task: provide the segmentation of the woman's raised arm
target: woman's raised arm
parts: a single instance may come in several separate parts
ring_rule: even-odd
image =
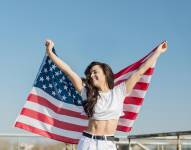
[[[52,52],[52,47],[53,49],[54,45],[53,41],[49,40],[46,40],[45,47],[46,45],[46,51],[51,60],[55,63],[55,65],[65,73],[69,78],[73,84],[75,88],[78,92],[81,92],[83,85],[82,80],[79,75],[72,70],[69,65],[68,65],[59,58]]]
[[[125,82],[126,82],[126,87],[127,91],[126,92],[128,93],[132,90],[135,85],[139,80],[144,73],[145,73],[147,69],[151,67],[156,61],[160,55],[162,53],[166,51],[167,49],[167,43],[166,41],[162,43],[161,43],[151,56],[139,67],[138,71],[137,71],[130,76]]]

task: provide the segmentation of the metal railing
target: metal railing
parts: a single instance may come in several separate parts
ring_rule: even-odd
[[[178,132],[156,133],[149,134],[135,135],[129,135],[128,137],[124,138],[120,138],[119,142],[116,142],[118,150],[191,150],[191,131],[180,131]],[[17,134],[0,134],[0,150],[39,150],[37,149],[46,150],[76,150],[77,145],[73,144],[68,144],[61,142],[57,142],[57,141],[42,137],[42,136],[35,135]]]
[[[153,149],[160,150],[169,149],[176,150],[174,149],[179,150],[184,149],[191,150],[191,131],[179,131],[177,132],[156,133],[148,134],[135,135],[131,135],[126,138],[128,139],[120,139],[120,142],[119,140],[118,145],[126,145],[128,141],[128,149],[131,150],[138,149],[139,146],[140,149],[147,150]],[[152,147],[154,148],[149,148]],[[135,148],[136,146],[137,148]]]

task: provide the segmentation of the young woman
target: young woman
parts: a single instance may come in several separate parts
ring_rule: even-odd
[[[165,42],[161,43],[158,47],[156,51],[143,63],[139,69],[135,72],[124,82],[114,87],[114,78],[112,70],[107,64],[99,62],[93,62],[89,65],[85,71],[86,78],[82,80],[70,67],[55,55],[52,51],[54,44],[51,40],[46,40],[46,49],[47,53],[50,58],[69,78],[72,82],[77,91],[80,93],[85,102],[83,106],[84,110],[87,115],[89,119],[88,127],[86,131],[84,131],[78,145],[78,150],[116,150],[116,146],[114,142],[114,134],[116,130],[118,122],[119,117],[123,115],[123,101],[125,96],[130,93],[136,83],[148,68],[151,67],[161,54],[166,51],[167,47],[167,43]]]

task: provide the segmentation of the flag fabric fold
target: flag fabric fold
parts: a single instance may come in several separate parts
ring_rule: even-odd
[[[32,89],[29,93],[27,100],[18,117],[15,122],[15,127],[17,127],[39,135],[41,135],[52,139],[64,142],[73,144],[77,144],[82,133],[87,127],[88,123],[88,119],[86,115],[82,113],[83,109],[82,103],[83,103],[82,99],[78,92],[75,89],[71,82],[65,74],[53,63],[46,53],[34,83]],[[154,69],[154,64],[153,67],[149,68],[135,85],[131,93],[125,98],[123,106],[124,116],[120,117],[117,128],[117,132],[127,133],[131,131],[134,123],[136,119],[144,100],[145,95],[148,89]],[[149,53],[144,57],[115,74],[115,85],[125,81],[134,72],[150,57],[157,47]],[[55,54],[55,50],[53,47],[53,51]]]

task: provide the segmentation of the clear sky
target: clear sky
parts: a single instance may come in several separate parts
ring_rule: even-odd
[[[135,123],[131,134],[139,134],[174,131],[191,130],[191,77],[191,1],[187,0],[180,0],[168,1],[164,0],[156,1],[150,0],[138,1],[122,0],[118,1],[110,0],[98,0],[94,1],[86,0],[77,1],[71,0],[46,1],[42,0],[24,1],[25,0],[15,1],[6,0],[8,1],[1,1],[0,10],[0,73],[0,133],[29,133],[13,127],[14,122],[25,102],[45,53],[44,42],[47,37],[54,40],[56,49],[59,56],[66,62],[81,76],[83,76],[83,72],[86,67],[91,61],[96,60],[106,62],[112,67],[115,73],[143,56],[163,40],[167,40],[169,45],[168,51],[159,58],[156,69],[139,115]]]

